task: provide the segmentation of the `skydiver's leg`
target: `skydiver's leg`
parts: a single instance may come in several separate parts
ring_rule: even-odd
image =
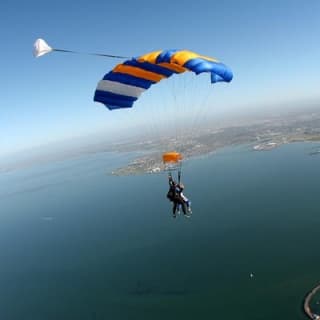
[[[173,215],[174,219],[176,216],[176,212],[178,204],[177,201],[174,201],[173,204]]]
[[[187,214],[186,205],[184,201],[181,201],[180,205],[181,205],[183,212],[184,216],[185,215]]]
[[[186,205],[188,212],[189,213],[191,213],[192,212],[191,207],[191,202],[182,192],[181,194],[181,198]]]
[[[188,213],[192,213],[191,205],[191,201],[189,200],[187,200],[186,203]]]

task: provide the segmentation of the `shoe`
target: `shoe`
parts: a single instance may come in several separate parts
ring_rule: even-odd
[[[191,207],[188,207],[187,210],[189,214],[192,214],[192,210]]]
[[[189,214],[185,214],[183,215],[187,218],[190,218],[192,216]]]

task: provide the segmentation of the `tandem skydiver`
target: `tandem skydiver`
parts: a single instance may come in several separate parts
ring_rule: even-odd
[[[181,207],[183,212],[186,217],[190,217],[190,216],[192,212],[191,207],[191,203],[187,197],[183,194],[184,186],[182,183],[177,183],[177,182],[173,180],[171,173],[170,172],[168,176],[169,182],[169,190],[167,194],[167,198],[171,201],[173,202],[173,207],[172,211],[173,213],[173,217],[176,218],[176,213],[178,212],[179,214]]]

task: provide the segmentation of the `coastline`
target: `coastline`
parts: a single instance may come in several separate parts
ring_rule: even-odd
[[[207,145],[203,145],[199,148],[192,148],[184,153],[184,161],[185,161],[199,157],[204,157],[214,153],[226,147],[234,146],[247,145],[249,150],[256,152],[267,152],[275,149],[287,144],[298,142],[304,142],[302,143],[320,141],[320,137],[316,140],[304,139],[306,140],[295,140],[277,141],[273,140],[257,144],[251,141],[239,143],[235,143],[216,146],[213,146],[212,149]],[[121,167],[117,168],[111,172],[111,175],[120,176],[136,175],[145,174],[158,174],[167,171],[163,164],[161,160],[162,159],[160,151],[155,151],[155,152],[136,158],[126,165]],[[316,150],[309,153],[310,156],[312,156],[320,154],[320,150]]]
[[[313,313],[310,306],[310,302],[313,297],[320,289],[320,284],[319,284],[311,290],[305,297],[304,299],[303,308],[305,313],[309,318],[314,320],[314,319],[318,320],[320,319],[320,315]]]

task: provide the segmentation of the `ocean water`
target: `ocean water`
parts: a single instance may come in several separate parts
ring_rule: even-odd
[[[167,178],[165,174],[122,177],[111,176],[107,173],[128,161],[132,155],[103,153],[0,174],[0,320],[77,319],[167,319],[306,319],[301,309],[304,296],[320,279],[319,233],[320,227],[319,193],[320,187],[320,156],[308,155],[319,144],[301,143],[286,145],[272,151],[254,152],[247,146],[227,148],[210,155],[188,161],[184,165],[182,179],[186,187],[185,193],[193,202],[193,216],[189,219],[179,215],[174,221],[171,215],[171,204],[166,200]]]

